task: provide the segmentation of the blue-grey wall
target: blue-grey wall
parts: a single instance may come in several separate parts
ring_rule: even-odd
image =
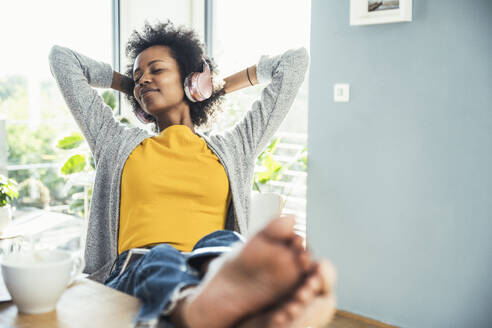
[[[365,26],[349,26],[349,0],[312,0],[311,58],[308,134],[309,157],[308,168],[308,200],[307,207],[308,241],[316,255],[331,258],[339,274],[337,288],[338,308],[402,327],[492,327],[492,0],[414,0],[412,22]],[[333,103],[333,84],[350,83],[351,99],[349,103]]]

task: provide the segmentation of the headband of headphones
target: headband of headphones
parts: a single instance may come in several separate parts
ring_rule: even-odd
[[[202,58],[203,67],[202,72],[194,72],[189,74],[185,79],[183,87],[186,95],[189,100],[193,102],[200,102],[205,100],[211,97],[213,91],[213,87],[211,77],[210,68],[207,62]],[[145,124],[153,122],[152,116],[139,109],[136,114],[137,118],[143,123]]]

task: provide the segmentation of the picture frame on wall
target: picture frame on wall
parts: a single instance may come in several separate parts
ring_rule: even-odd
[[[350,0],[350,25],[354,26],[359,25],[363,25],[380,24],[412,21],[412,0]]]

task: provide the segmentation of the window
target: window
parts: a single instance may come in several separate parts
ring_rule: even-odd
[[[290,48],[301,46],[309,47],[310,1],[264,1],[254,0],[245,2],[213,1],[201,2],[193,1],[149,0],[144,3],[136,0],[80,1],[54,0],[47,2],[20,0],[3,5],[4,12],[10,12],[0,22],[0,30],[16,32],[2,34],[3,45],[9,45],[0,54],[0,118],[0,149],[8,148],[6,162],[4,150],[0,156],[0,170],[20,183],[21,196],[15,203],[14,219],[43,209],[52,213],[76,215],[78,222],[68,220],[70,225],[80,230],[81,222],[80,217],[88,211],[84,206],[84,183],[70,185],[59,173],[62,165],[71,154],[56,149],[57,140],[79,130],[68,109],[49,70],[48,55],[52,45],[57,44],[71,48],[95,59],[113,64],[112,5],[117,4],[120,9],[119,29],[121,72],[125,66],[124,46],[132,30],[141,28],[145,20],[170,19],[177,24],[185,24],[195,29],[204,38],[205,30],[205,4],[212,3],[212,9],[210,51],[218,63],[223,77],[256,63],[262,54],[277,55]],[[306,146],[308,76],[305,81],[291,110],[281,127],[277,136],[281,138],[271,158],[283,164],[293,162]],[[263,191],[277,191],[286,197],[286,211],[296,213],[299,219],[298,229],[305,232],[305,216],[306,172],[301,160],[284,170],[282,175],[258,187]],[[227,97],[226,110],[213,127],[222,130],[237,121],[259,95],[262,85],[239,91]],[[132,124],[139,124],[128,111],[128,105],[124,100],[121,105],[123,115],[133,120]],[[60,243],[60,233],[50,235],[50,242]]]
[[[227,76],[256,63],[262,54],[277,55],[288,49],[303,46],[309,49],[310,15],[310,1],[297,1],[273,0],[267,1],[252,0],[248,1],[213,1],[212,21],[212,55],[217,62],[222,76]],[[256,183],[254,189],[281,193],[286,201],[284,209],[284,213],[296,213],[298,221],[297,232],[305,236],[306,187],[307,123],[308,75],[305,80],[291,109],[276,135],[279,139],[273,154],[272,159],[284,167],[281,175],[274,175],[266,184]],[[227,96],[226,109],[218,118],[213,129],[222,130],[234,124],[259,96],[263,86],[257,86],[241,90]],[[256,172],[266,169],[258,165]]]
[[[19,182],[20,196],[15,203],[14,220],[41,212],[55,213],[45,221],[46,225],[52,224],[55,217],[64,218],[68,225],[81,225],[80,217],[83,213],[83,185],[67,185],[67,179],[60,175],[60,168],[70,154],[56,148],[57,140],[79,130],[66,105],[50,72],[48,57],[52,45],[56,44],[68,47],[91,57],[108,63],[112,63],[112,39],[111,2],[94,0],[83,1],[67,0],[36,1],[18,0],[2,4],[2,12],[7,13],[0,21],[0,30],[8,33],[2,33],[2,49],[0,56],[0,116],[4,118],[5,130],[0,132],[0,143],[7,144],[8,150],[7,164],[0,161],[0,171]],[[54,234],[49,237],[52,243],[65,242]],[[80,234],[80,230],[73,231],[75,235]],[[63,216],[61,213],[72,214]]]
[[[281,0],[261,1],[214,1],[148,0],[144,2],[137,0],[119,0],[120,10],[120,42],[121,72],[127,64],[124,54],[124,47],[133,29],[141,30],[146,19],[151,23],[158,19],[162,21],[169,19],[177,25],[183,24],[194,29],[203,40],[207,36],[207,47],[218,64],[222,78],[257,62],[260,56],[264,54],[277,55],[288,49],[303,46],[309,49],[310,11],[310,1]],[[283,174],[263,185],[257,184],[262,191],[273,191],[281,193],[287,201],[285,205],[285,212],[295,213],[298,218],[298,231],[305,236],[306,180],[305,152],[307,141],[307,107],[308,77],[307,75],[289,114],[280,128],[277,135],[280,139],[273,154],[273,159],[284,165]],[[228,96],[224,113],[218,117],[212,128],[222,130],[237,122],[255,99],[259,96],[262,86],[258,86],[238,91]],[[145,128],[150,128],[141,124],[135,119],[127,102],[122,100],[123,115],[131,120],[132,124]]]
[[[204,1],[184,0],[148,0],[144,1],[138,0],[114,0],[118,1],[120,9],[120,24],[119,28],[120,38],[120,58],[121,64],[120,69],[120,73],[124,72],[128,62],[125,56],[125,47],[129,37],[134,30],[141,31],[146,20],[151,24],[155,24],[156,21],[165,22],[168,18],[177,26],[184,25],[195,30],[202,40],[204,37]],[[150,126],[142,124],[135,117],[130,106],[126,100],[121,100],[121,106],[123,115],[134,125],[151,131]]]

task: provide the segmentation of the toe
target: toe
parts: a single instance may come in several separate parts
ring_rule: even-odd
[[[301,267],[304,272],[307,272],[311,270],[313,265],[312,257],[310,253],[308,252],[303,251],[299,256],[299,262]]]
[[[323,259],[324,260],[320,260],[318,270],[320,278],[321,276],[321,281],[323,293],[328,294],[333,288],[335,284],[337,277],[336,271],[334,267],[331,263],[330,261]]]
[[[284,311],[277,311],[277,312],[273,314],[271,324],[272,322],[273,327],[281,327],[285,325],[287,323],[288,319],[287,313]]]
[[[295,302],[290,302],[286,307],[286,311],[288,315],[290,320],[294,320],[300,313],[302,309],[302,305],[297,302],[293,301]]]
[[[304,238],[301,236],[297,234],[295,234],[292,239],[292,246],[295,250],[300,252],[304,251]]]
[[[322,282],[320,276],[320,274],[316,273],[309,277],[307,284],[310,290],[310,292],[316,295],[322,292]]]
[[[268,224],[265,228],[260,231],[260,233],[276,241],[288,241],[292,239],[294,235],[295,215],[287,215],[281,216],[272,220]]]
[[[307,304],[314,298],[315,294],[309,285],[304,285],[306,286],[303,286],[297,291],[295,295],[295,299],[299,302],[303,304]]]

